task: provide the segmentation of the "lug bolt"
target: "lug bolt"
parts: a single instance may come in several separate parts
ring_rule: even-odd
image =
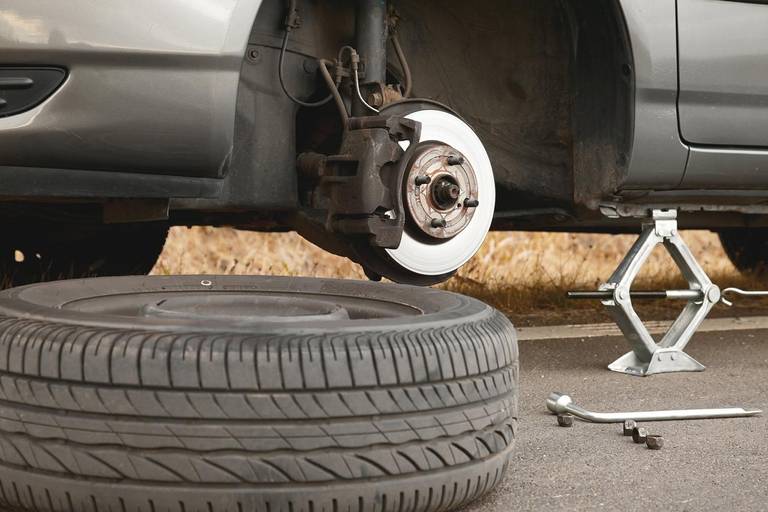
[[[454,166],[463,165],[464,163],[464,158],[460,156],[452,155],[447,158],[447,164],[450,166]]]
[[[637,425],[636,421],[632,420],[626,420],[623,424],[623,435],[626,436],[632,436],[633,432],[633,431],[637,426]]]
[[[468,198],[464,200],[464,206],[467,208],[475,208],[479,206],[479,201],[480,200]]]
[[[414,181],[417,186],[428,185],[431,181],[431,177],[429,176],[424,175],[420,175],[416,177]]]
[[[653,450],[657,450],[661,449],[664,445],[664,438],[660,435],[647,435],[646,440],[646,444],[649,449]]]
[[[632,432],[632,436],[633,442],[638,444],[643,443],[646,441],[648,434],[647,429],[643,427],[635,427]]]
[[[557,417],[557,421],[559,426],[562,427],[572,427],[573,425],[574,419],[573,415],[569,414],[559,414]]]
[[[442,228],[446,227],[447,223],[445,219],[443,218],[435,218],[431,220],[431,227],[436,228]]]

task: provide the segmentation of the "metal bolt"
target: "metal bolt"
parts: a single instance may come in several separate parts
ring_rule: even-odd
[[[646,444],[649,449],[653,450],[657,450],[661,449],[664,445],[664,438],[660,435],[647,435],[646,440]]]
[[[442,228],[446,227],[447,223],[445,219],[443,218],[435,218],[431,220],[431,226],[434,228]]]
[[[712,285],[709,289],[707,293],[707,297],[708,301],[715,304],[719,302],[721,298],[721,290],[716,285]]]
[[[428,185],[431,181],[431,177],[429,176],[424,175],[420,175],[416,177],[414,181],[417,186]]]
[[[454,166],[463,165],[464,163],[464,158],[460,156],[452,155],[447,158],[447,164],[450,166]]]
[[[647,429],[643,427],[635,427],[632,432],[632,436],[633,442],[638,444],[643,443],[646,441],[648,434]]]
[[[260,50],[256,49],[252,49],[248,52],[248,56],[251,61],[257,63],[261,62],[262,58],[262,56]]]
[[[632,420],[626,420],[623,425],[623,435],[626,436],[632,436],[633,432],[633,431],[637,426],[637,425],[636,421]]]
[[[562,427],[572,427],[573,425],[574,420],[574,416],[570,414],[559,414],[557,417],[557,421],[559,426]]]
[[[479,206],[479,201],[480,200],[468,198],[464,200],[464,206],[468,208],[475,208]]]
[[[371,105],[375,107],[379,107],[383,106],[384,102],[384,100],[383,95],[379,92],[372,92],[368,97],[368,101]]]
[[[305,59],[303,65],[304,71],[308,74],[316,74],[318,70],[318,61],[314,59]]]

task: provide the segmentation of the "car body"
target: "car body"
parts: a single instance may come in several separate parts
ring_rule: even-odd
[[[417,283],[443,280],[456,268],[398,273],[381,248],[393,253],[399,241],[370,226],[374,210],[343,210],[343,203],[368,206],[372,192],[363,180],[345,185],[344,200],[327,192],[326,157],[357,152],[365,142],[347,140],[351,127],[340,125],[333,100],[317,108],[301,107],[285,93],[321,101],[326,94],[317,59],[333,60],[351,44],[362,56],[369,102],[376,98],[369,79],[379,73],[381,110],[407,119],[402,84],[409,67],[414,98],[424,99],[420,109],[446,112],[472,127],[488,154],[495,178],[493,229],[624,232],[636,229],[639,217],[653,208],[678,208],[681,226],[729,231],[737,242],[746,235],[743,229],[768,225],[768,5],[761,1],[692,0],[492,1],[475,4],[459,0],[327,2],[267,0],[116,0],[107,3],[7,0],[0,9],[0,143],[1,210],[10,225],[6,253],[32,228],[77,234],[85,224],[101,235],[113,225],[213,224],[258,230],[296,230],[324,248],[351,257],[370,270],[370,275]],[[382,116],[361,107],[350,85],[350,69],[341,57],[336,65],[336,85],[354,118]],[[382,223],[398,218],[387,207],[375,210]],[[406,67],[386,39],[396,33]],[[388,200],[397,214],[399,184]],[[310,154],[320,157],[311,167],[299,157]],[[376,130],[369,119],[354,130]],[[385,25],[378,42],[370,27]],[[398,162],[392,158],[374,168],[380,171]],[[384,96],[396,91],[393,110]]]

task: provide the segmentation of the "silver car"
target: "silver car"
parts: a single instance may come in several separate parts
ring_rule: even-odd
[[[2,270],[11,284],[78,275],[116,275],[146,272],[153,266],[170,225],[223,225],[252,230],[295,230],[319,246],[357,261],[371,277],[425,285],[446,280],[477,251],[489,229],[623,232],[637,230],[638,219],[654,208],[678,209],[681,227],[716,229],[739,269],[757,269],[768,257],[768,6],[762,1],[686,0],[494,1],[475,4],[467,1],[155,0],[5,0],[0,7],[0,185],[4,223]]]

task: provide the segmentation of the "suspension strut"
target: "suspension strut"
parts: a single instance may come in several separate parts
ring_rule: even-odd
[[[386,85],[387,71],[387,44],[389,36],[387,19],[388,15],[387,0],[358,0],[356,11],[356,40],[357,50],[362,60],[363,67],[362,71],[365,78],[365,83],[382,87]],[[362,96],[357,98],[353,103],[352,111],[354,116],[373,115],[370,106],[366,105],[366,88],[364,83],[362,87]]]

